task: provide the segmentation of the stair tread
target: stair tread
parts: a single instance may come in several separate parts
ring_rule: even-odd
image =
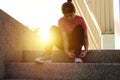
[[[77,65],[81,64],[85,65],[90,64],[94,65],[92,64],[100,65],[104,65],[102,64],[109,65],[120,65],[120,63],[76,63],[72,62],[74,63],[70,62],[72,63],[68,62],[69,63],[65,62],[66,63],[62,62],[52,62],[50,63],[43,63],[46,64],[52,64],[50,65],[54,64],[53,65],[57,64],[61,65],[64,64],[68,65],[66,64],[74,64],[72,65],[77,64],[75,65],[79,64]],[[5,64],[10,64],[8,65],[13,64],[19,64],[17,65],[22,64],[40,64],[40,63],[36,63],[35,61],[33,62],[5,62]],[[41,64],[41,65],[42,65],[43,64]]]
[[[34,79],[1,79],[4,80],[36,80]]]
[[[89,53],[85,59],[83,59],[84,62],[89,63],[120,63],[120,50],[90,50]],[[67,55],[65,55],[64,51],[60,50],[54,50],[56,51],[52,51],[51,58],[53,62],[72,62],[71,59],[70,61]],[[40,57],[40,53],[41,54],[43,53],[39,51],[33,51],[25,50],[27,51],[22,51],[24,52],[23,55],[23,61],[28,62],[34,62],[35,58]]]
[[[19,79],[31,79],[38,80],[36,79],[43,80],[80,80],[78,79],[85,80],[120,80],[120,63],[52,63],[38,64],[34,62],[7,62],[6,64],[5,62],[6,68],[6,77],[10,79],[14,78]]]

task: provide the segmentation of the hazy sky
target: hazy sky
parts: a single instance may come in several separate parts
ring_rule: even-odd
[[[41,29],[45,28],[43,29],[48,29],[50,26],[55,24],[56,25],[58,21],[58,19],[62,16],[61,9],[61,5],[67,0],[0,0],[0,9],[1,9],[7,13],[11,16],[19,21],[26,26],[28,26],[30,28],[36,27],[40,27]]]

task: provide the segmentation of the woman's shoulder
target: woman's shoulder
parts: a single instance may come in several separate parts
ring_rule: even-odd
[[[60,21],[64,20],[64,17],[62,17],[58,20]]]
[[[76,15],[76,18],[79,19],[83,19],[83,17],[78,15]]]
[[[62,16],[58,21],[59,23],[63,23],[65,20],[64,16],[63,18]]]

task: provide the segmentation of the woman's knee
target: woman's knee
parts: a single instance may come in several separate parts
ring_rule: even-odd
[[[49,32],[52,33],[56,31],[58,31],[58,27],[56,25],[52,25],[54,26],[51,26]]]

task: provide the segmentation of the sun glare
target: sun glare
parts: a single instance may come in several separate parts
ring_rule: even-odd
[[[50,41],[50,37],[48,31],[49,30],[44,30],[42,31],[42,30],[38,32],[38,33],[41,38],[42,42],[46,43]]]
[[[33,30],[39,28],[40,30],[40,32],[38,34],[40,35],[43,42],[48,42],[50,39],[48,32],[49,29],[51,25],[57,25],[58,19],[62,16],[61,9],[61,5],[67,0],[9,0],[11,1],[7,0],[0,0],[0,8],[9,14],[14,18],[26,26],[30,29]],[[26,5],[27,3],[27,7]]]

